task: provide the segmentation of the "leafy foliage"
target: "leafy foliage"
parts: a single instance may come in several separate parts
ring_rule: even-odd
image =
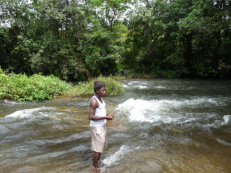
[[[104,77],[100,76],[100,77],[89,80],[91,81],[85,82],[81,82],[76,86],[72,89],[67,92],[66,95],[73,96],[73,97],[78,96],[86,96],[93,95],[94,93],[94,81],[100,81],[104,83],[105,83],[107,94],[109,96],[113,96],[117,95],[122,94],[124,93],[124,89],[122,84],[119,82],[115,80],[111,77]]]
[[[0,46],[0,66],[4,69],[8,69],[16,73],[25,73],[29,74],[40,73],[47,75],[53,74],[64,80],[78,81],[82,81],[92,76],[97,76],[101,74],[108,75],[116,73],[116,60],[114,45],[117,36],[106,26],[102,26],[100,22],[102,19],[95,14],[95,10],[91,2],[83,3],[76,1],[71,1],[42,0],[30,2],[26,1],[13,1],[1,0],[2,10],[4,15],[1,19],[1,23],[9,23],[10,27],[0,27],[0,39],[2,44]]]
[[[230,64],[229,58],[231,54],[227,52],[223,45],[229,46],[231,42],[231,22],[230,11],[231,1],[192,0],[176,0],[172,1],[162,0],[157,0],[155,1],[142,1],[145,5],[138,9],[136,13],[132,15],[129,24],[129,32],[126,47],[126,57],[124,58],[124,62],[132,70],[139,73],[143,72],[148,73],[152,72],[161,75],[159,76],[176,77],[195,77],[216,77],[230,75],[231,71],[224,71],[219,70],[219,61],[224,61],[224,63]]]
[[[154,0],[156,1],[144,0],[135,1],[127,0],[94,0],[90,1],[50,0],[1,0],[0,3],[0,66],[5,70],[16,73],[25,73],[28,75],[39,73],[46,75],[54,75],[62,79],[69,81],[82,81],[101,75],[109,76],[114,74],[119,70],[128,70],[132,73],[145,74],[155,74],[166,77],[226,77],[231,75],[230,69],[228,68],[231,63],[231,53],[230,49],[231,45],[231,1],[225,0]]]
[[[36,74],[32,76],[28,77],[28,76],[24,74],[4,73],[1,69],[0,74],[0,99],[8,99],[20,101],[39,101],[52,99],[55,96],[63,94],[64,91],[69,90],[72,86],[66,82],[62,81],[56,77],[52,76],[43,76]]]

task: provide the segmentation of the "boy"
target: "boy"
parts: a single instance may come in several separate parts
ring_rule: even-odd
[[[89,115],[88,115],[90,122],[92,140],[91,147],[94,153],[93,154],[93,169],[95,173],[99,172],[97,168],[98,161],[100,160],[101,153],[103,152],[104,146],[106,139],[106,120],[111,120],[115,117],[114,116],[113,114],[107,114],[106,111],[105,107],[105,103],[102,97],[106,96],[106,89],[105,84],[99,81],[95,81],[94,84],[94,88],[95,94],[90,100],[90,104]]]

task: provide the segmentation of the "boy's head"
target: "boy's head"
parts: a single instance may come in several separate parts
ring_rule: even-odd
[[[103,87],[105,87],[105,84],[99,81],[95,81],[94,84],[94,90],[96,94],[97,92],[98,91]]]

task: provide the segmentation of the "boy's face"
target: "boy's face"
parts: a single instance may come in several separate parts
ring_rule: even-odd
[[[97,92],[97,94],[98,94],[102,97],[106,96],[106,86],[105,88],[104,86],[100,88]]]

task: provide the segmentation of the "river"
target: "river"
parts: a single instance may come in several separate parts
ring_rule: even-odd
[[[107,107],[107,111],[115,114],[115,120],[107,122],[108,138],[108,145],[102,156],[103,167],[100,172],[112,173],[231,173],[231,80],[218,80],[156,79],[154,80],[125,80],[121,81],[126,89],[125,95],[104,98]],[[83,173],[90,172],[92,160],[88,114],[89,98],[77,98],[73,99],[61,97],[51,101],[39,102],[17,102],[4,100],[0,104],[0,173],[35,173],[39,172],[48,173],[74,173],[79,172]]]

